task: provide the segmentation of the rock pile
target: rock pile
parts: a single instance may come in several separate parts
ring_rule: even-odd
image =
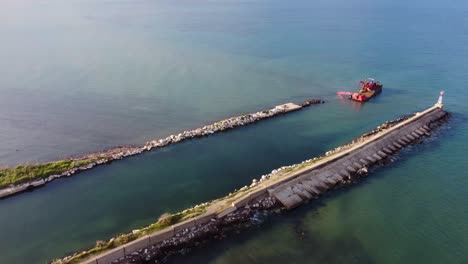
[[[324,103],[324,101],[319,99],[310,99],[312,100],[308,100],[301,104],[301,107],[307,107],[314,104],[320,104]]]
[[[71,176],[82,171],[88,170],[98,165],[109,163],[115,160],[119,160],[131,156],[137,155],[143,152],[163,147],[189,139],[207,136],[219,132],[254,123],[258,121],[289,112],[290,110],[278,106],[271,109],[229,118],[198,128],[169,136],[165,138],[146,142],[143,147],[123,146],[113,148],[105,151],[93,153],[77,158],[71,159],[76,161],[93,160],[93,162],[84,166],[75,167],[62,173],[48,176],[47,178],[38,180],[31,182],[18,185],[14,185],[0,190],[0,198],[6,197],[41,186],[48,182],[52,181],[58,178]],[[323,103],[323,101],[318,99],[314,99],[304,102],[299,108],[316,104]]]
[[[152,149],[166,146],[172,143],[176,143],[184,140],[193,138],[206,136],[212,134],[226,130],[242,126],[256,122],[260,120],[275,116],[279,114],[286,112],[279,108],[275,108],[268,110],[226,119],[217,122],[203,127],[192,130],[186,131],[175,135],[171,135],[163,139],[148,141],[143,148],[144,150],[148,151]]]

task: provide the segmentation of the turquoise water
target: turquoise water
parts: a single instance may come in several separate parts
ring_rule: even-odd
[[[371,263],[462,263],[467,260],[466,191],[466,151],[468,147],[466,73],[468,29],[467,16],[468,4],[458,0],[443,4],[436,1],[363,1],[359,0],[305,1],[138,1],[53,0],[35,1],[6,1],[0,2],[0,33],[2,40],[0,51],[0,165],[49,160],[124,144],[136,144],[237,114],[265,109],[280,103],[318,97],[327,100],[326,104],[247,127],[195,141],[191,141],[99,168],[10,199],[0,201],[0,263],[42,263],[55,257],[93,245],[95,241],[137,228],[154,221],[164,212],[172,212],[224,195],[275,168],[316,156],[355,137],[385,121],[433,105],[440,89],[446,89],[446,108],[455,115],[448,129],[443,130],[436,141],[408,150],[397,164],[378,170],[363,184],[281,216],[268,218],[263,226],[211,245],[214,249],[205,248],[172,260],[178,263],[261,263],[269,262],[318,263],[366,262]],[[384,93],[362,106],[338,100],[335,91],[355,89],[358,80],[369,76],[376,77],[384,83]],[[296,234],[298,229],[306,234],[302,238]]]

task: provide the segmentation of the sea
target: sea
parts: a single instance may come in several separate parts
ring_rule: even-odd
[[[188,141],[117,162],[68,178],[54,181],[43,188],[0,201],[0,264],[46,263],[56,258],[91,247],[99,240],[106,240],[117,234],[130,232],[154,222],[164,213],[172,213],[225,195],[250,183],[276,168],[309,159],[341,145],[387,121],[426,109],[434,104],[441,90],[445,90],[444,107],[453,117],[424,144],[413,146],[400,153],[390,165],[374,169],[370,176],[358,185],[333,192],[291,211],[261,217],[261,222],[252,227],[179,256],[168,258],[169,263],[251,264],[266,263],[468,263],[468,86],[468,2],[460,0],[199,0],[1,0],[0,5],[0,167],[56,160],[122,145],[142,145],[146,141],[202,126],[224,118],[267,109],[286,102],[302,102],[313,97],[325,100],[324,104],[241,128],[199,139]],[[358,81],[371,76],[384,84],[383,93],[362,105],[338,98],[336,91],[356,91]]]

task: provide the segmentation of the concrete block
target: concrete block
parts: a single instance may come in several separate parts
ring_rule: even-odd
[[[316,195],[319,193],[316,193],[310,182],[311,181],[303,181],[299,184],[301,184],[304,190],[305,190],[312,195]]]
[[[406,143],[406,144],[410,144],[412,141],[407,137],[403,137],[400,139]]]
[[[245,206],[252,198],[251,199],[250,194],[248,194],[243,197],[233,202],[232,205],[236,207],[236,208],[240,208]]]
[[[291,191],[292,189],[293,193],[298,194],[304,191],[304,190],[301,185],[297,184],[295,184],[291,186]]]
[[[336,174],[331,177],[338,183],[343,181],[343,177],[340,175],[338,174]]]
[[[268,187],[267,192],[270,197],[272,197],[274,192],[276,192],[276,188],[269,188]]]
[[[267,193],[266,192],[263,188],[261,189],[260,189],[256,191],[250,193],[249,196],[250,200],[256,199],[258,197]]]
[[[274,197],[280,201],[286,199],[293,194],[291,193],[293,192],[289,192],[289,191],[285,189],[280,189],[282,190],[278,190],[272,193],[272,197]]]
[[[371,156],[369,156],[365,158],[370,161],[371,164],[373,164],[377,162],[377,160]]]
[[[410,140],[412,143],[416,138],[411,135],[410,132],[404,137]]]
[[[303,202],[302,198],[300,198],[297,194],[293,194],[295,195],[290,196],[285,199],[281,201],[280,199],[280,201],[287,209],[291,209],[296,207],[302,203]]]
[[[408,144],[406,142],[401,139],[400,139],[396,142],[402,146],[406,146]]]
[[[275,192],[273,195],[282,205],[288,209],[298,206],[303,200],[296,194],[294,194],[290,188],[286,188],[278,192]]]
[[[114,261],[124,257],[124,251],[123,247],[119,247],[114,249],[113,249],[100,256],[99,255],[96,259],[97,264],[109,264]]]
[[[229,207],[225,209],[217,214],[217,218],[221,218],[233,212],[238,209],[234,206],[229,206]]]
[[[306,182],[305,184],[305,181],[300,181],[295,185],[298,186],[299,189],[304,190],[308,192],[309,192],[310,188],[310,184],[309,186]]]
[[[320,195],[321,193],[321,191],[317,189],[311,181],[308,180],[303,182],[303,185],[307,188],[308,192],[314,195]]]
[[[417,130],[420,131],[425,134],[427,134],[431,131],[430,130],[423,128],[425,127],[421,127]]]
[[[372,155],[375,159],[379,160],[382,160],[382,157],[375,153]]]
[[[360,161],[360,163],[366,166],[370,165],[369,164],[369,162],[363,159],[358,160]]]
[[[360,155],[356,155],[356,156],[353,163],[356,163],[361,165],[361,167],[366,165],[363,162],[362,164],[362,160],[364,160],[366,156],[367,155],[363,155],[361,152]],[[334,174],[336,174],[335,172]]]
[[[388,155],[386,154],[382,151],[378,151],[377,154],[383,158],[384,158]]]
[[[333,172],[328,169],[327,169],[320,174],[322,174],[326,177],[328,178],[329,177],[333,175]]]
[[[420,136],[424,136],[422,135],[426,134],[419,129],[418,129],[414,131],[416,132],[415,133],[419,135]]]
[[[309,200],[313,198],[313,195],[310,193],[304,190],[301,194],[302,194],[301,197],[302,198]]]
[[[318,187],[313,186],[311,187],[312,189],[312,193],[316,195],[319,195],[323,192],[321,191],[317,188]]]
[[[364,166],[358,163],[359,162],[355,162],[354,161],[353,166],[356,170],[362,169],[361,168]]]
[[[312,197],[313,196],[309,193],[303,188],[298,184],[296,184],[293,188],[293,192],[301,197],[302,199],[307,200],[311,199]]]
[[[214,212],[208,212],[206,213],[205,213],[196,217],[195,220],[197,225],[204,224],[208,222],[212,219],[216,217],[216,213]],[[238,208],[237,206],[236,208]]]
[[[125,256],[129,255],[134,252],[140,250],[141,250],[150,246],[150,238],[149,236],[145,236],[140,238],[125,245],[124,246],[124,252]]]
[[[326,173],[320,173],[316,175],[315,178],[321,180],[319,181],[324,181],[327,177],[328,176],[324,174]]]
[[[317,187],[319,190],[324,191],[328,190],[329,188],[329,186],[323,182],[319,182],[318,186]]]
[[[174,231],[173,227],[169,227],[165,229],[154,233],[149,235],[150,239],[150,244],[153,245],[160,242],[173,237],[174,235]]]
[[[326,179],[328,180],[325,182],[330,184],[328,185],[335,186],[337,182],[335,182],[337,181],[332,178],[334,177],[330,177]]]
[[[417,130],[419,131],[423,133],[424,134],[426,134],[430,133],[430,130],[423,128],[425,127],[421,127]]]
[[[350,166],[347,166],[346,169],[349,173],[355,173],[357,170],[354,168]]]
[[[177,233],[184,230],[185,229],[189,229],[195,226],[196,224],[196,223],[195,219],[190,219],[173,225],[174,231],[174,233]]]
[[[385,147],[382,149],[384,153],[385,152],[387,154],[392,154],[393,152],[389,149],[386,147]]]
[[[314,177],[312,177],[307,181],[311,181],[309,182],[313,185],[311,186],[315,186],[317,187],[319,185],[320,181]]]
[[[398,150],[395,146],[391,145],[386,146],[392,151],[395,152]]]
[[[412,132],[411,133],[411,134],[415,139],[420,137],[420,135],[416,134],[418,133]]]
[[[399,149],[403,148],[404,147],[397,142],[394,142],[393,145]]]
[[[339,173],[339,172],[342,168],[339,164],[335,162],[335,166],[330,167],[328,170],[331,172],[333,173],[331,174],[335,174]]]
[[[348,179],[352,176],[345,170],[341,170],[339,173],[343,178]]]

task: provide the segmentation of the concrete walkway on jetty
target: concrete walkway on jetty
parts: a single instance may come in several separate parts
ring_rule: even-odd
[[[0,199],[8,197],[43,186],[49,182],[59,178],[72,176],[80,172],[86,171],[100,165],[108,164],[113,161],[136,155],[190,139],[202,137],[255,123],[259,121],[288,113],[295,111],[301,110],[314,104],[320,104],[325,102],[318,99],[310,99],[301,104],[289,103],[282,104],[270,109],[229,118],[195,129],[168,136],[162,139],[153,140],[146,142],[144,146],[138,147],[118,147],[110,149],[106,151],[93,153],[77,158],[71,159],[75,161],[88,160],[94,161],[85,165],[72,168],[59,174],[49,175],[45,178],[37,179],[24,183],[7,187],[0,190]]]
[[[316,198],[322,193],[339,186],[351,183],[355,179],[367,175],[369,168],[380,163],[406,146],[419,141],[420,138],[431,135],[431,131],[444,121],[448,115],[443,109],[443,104],[436,105],[405,120],[401,119],[397,122],[388,126],[381,126],[376,130],[359,138],[348,145],[334,149],[321,158],[310,160],[294,165],[281,168],[268,175],[264,175],[259,181],[254,180],[251,186],[242,188],[234,194],[211,203],[204,214],[177,224],[163,230],[141,237],[136,240],[96,256],[91,257],[80,263],[89,264],[106,264],[114,262],[121,263],[127,263],[137,251],[136,255],[143,254],[156,245],[170,241],[179,239],[184,236],[192,236],[193,232],[202,228],[217,219],[233,216],[236,212],[257,204],[266,199],[273,199],[287,209],[293,208],[308,200]],[[56,263],[67,263],[66,258]]]

